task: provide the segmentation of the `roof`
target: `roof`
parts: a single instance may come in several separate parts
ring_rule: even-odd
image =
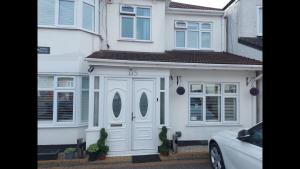
[[[236,1],[234,0],[230,0],[223,8],[223,10],[225,10],[234,2]]]
[[[171,8],[175,8],[188,9],[192,9],[207,10],[215,10],[222,11],[222,9],[216,8],[207,7],[195,5],[188,4],[175,2],[170,2],[169,7]]]
[[[263,47],[262,42],[263,41],[262,37],[239,37],[238,40],[238,42],[244,45],[260,50],[262,50],[262,45]]]
[[[93,53],[86,58],[103,59],[120,60],[141,61],[162,62],[166,62],[189,63],[193,63],[216,64],[233,64],[254,65],[261,65],[263,62],[252,59],[224,52],[199,51],[167,51],[163,53],[145,52],[140,52],[118,51],[106,50],[102,50]]]

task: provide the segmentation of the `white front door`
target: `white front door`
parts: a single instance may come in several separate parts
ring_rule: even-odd
[[[156,135],[155,130],[155,79],[143,79],[121,78],[105,78],[104,109],[104,126],[108,132],[107,144],[109,145],[109,154],[112,155],[132,154],[149,153],[156,153],[155,142]]]
[[[155,107],[154,102],[155,104],[154,80],[148,79],[133,79],[133,112],[132,123],[132,149],[135,151],[143,150],[144,151],[148,151],[155,150],[155,145],[154,140],[155,134],[154,130],[155,126]]]

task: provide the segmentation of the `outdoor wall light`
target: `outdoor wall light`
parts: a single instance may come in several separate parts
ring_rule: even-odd
[[[90,73],[94,70],[94,66],[90,66],[88,70],[89,73],[90,71]]]

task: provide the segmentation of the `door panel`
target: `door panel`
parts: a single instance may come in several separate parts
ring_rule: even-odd
[[[153,127],[154,129],[155,109],[154,101],[155,99],[154,80],[142,79],[134,79],[133,82],[133,107],[132,130],[133,131],[132,138],[132,148],[134,151],[139,150],[155,150],[154,141],[154,132]]]
[[[129,97],[129,79],[124,78],[124,79],[119,78],[113,79],[115,78],[110,78],[105,81],[106,82],[105,87],[106,85],[105,93],[106,91],[106,97],[104,107],[105,116],[106,114],[105,121],[105,127],[108,131],[108,136],[107,143],[109,146],[111,152],[124,151],[128,151],[130,148],[129,141],[130,131],[129,115],[130,108],[128,105],[130,104]]]

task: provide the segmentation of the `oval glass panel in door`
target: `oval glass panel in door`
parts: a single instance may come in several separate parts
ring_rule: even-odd
[[[147,96],[145,92],[143,92],[141,96],[139,106],[140,104],[140,111],[143,117],[145,117],[148,109],[148,100]]]
[[[120,114],[122,104],[121,102],[121,98],[118,92],[116,92],[113,98],[112,105],[113,113],[116,118],[118,118],[118,117]]]

